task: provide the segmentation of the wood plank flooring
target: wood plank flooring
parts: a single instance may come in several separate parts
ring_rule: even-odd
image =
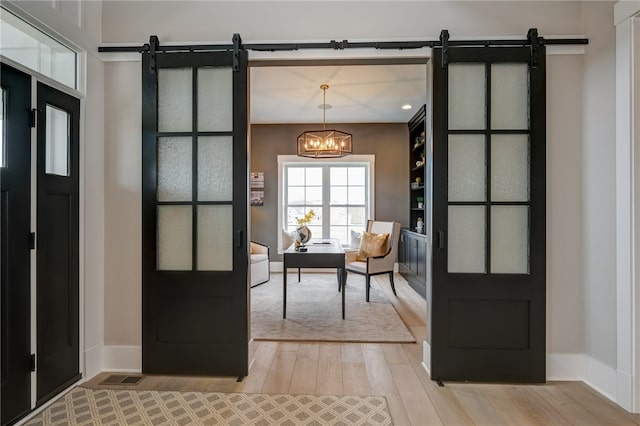
[[[401,279],[396,279],[397,298],[392,294],[386,279],[380,279],[381,286],[419,343],[407,344],[330,343],[318,342],[255,342],[255,359],[249,374],[240,384],[233,378],[158,376],[146,376],[138,385],[121,387],[128,389],[180,390],[261,393],[360,395],[382,395],[386,397],[394,424],[401,425],[640,425],[640,415],[630,414],[581,382],[550,382],[544,385],[536,385],[445,383],[445,387],[439,387],[431,381],[422,366],[422,344],[425,334],[426,303]],[[100,387],[99,383],[112,373],[101,373],[86,384],[92,387]]]

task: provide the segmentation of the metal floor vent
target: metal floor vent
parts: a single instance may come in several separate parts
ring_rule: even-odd
[[[109,375],[106,379],[99,383],[99,385],[134,385],[139,383],[143,378],[142,376],[115,375]]]

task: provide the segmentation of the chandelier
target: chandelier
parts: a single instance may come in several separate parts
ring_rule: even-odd
[[[352,135],[347,133],[336,130],[327,130],[325,120],[327,106],[326,101],[326,90],[330,87],[326,84],[322,84],[320,87],[323,91],[323,102],[322,106],[323,112],[323,126],[322,130],[307,131],[299,135],[297,139],[297,156],[316,158],[331,158],[342,157],[352,153]]]

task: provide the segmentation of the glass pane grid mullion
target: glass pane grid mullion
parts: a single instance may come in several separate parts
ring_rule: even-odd
[[[485,270],[487,274],[491,274],[491,202],[492,198],[491,191],[491,108],[492,97],[491,84],[491,73],[492,69],[490,63],[485,63],[486,91],[485,97],[486,103],[486,126],[487,132],[485,136],[485,144],[486,148],[485,152],[486,176],[485,184],[486,198],[485,218],[486,222],[485,239],[485,251],[486,255],[485,260]]]
[[[197,125],[198,109],[197,99],[198,95],[197,84],[197,80],[198,76],[196,67],[192,67],[192,72],[192,156],[192,200],[194,205],[192,209],[193,220],[192,233],[192,269],[193,271],[197,270],[198,260],[198,210],[197,206],[198,192],[198,144]]]
[[[233,131],[196,131],[198,132],[190,131],[184,131],[180,132],[157,132],[158,137],[173,137],[188,136],[192,136],[195,132],[199,136],[233,136]]]

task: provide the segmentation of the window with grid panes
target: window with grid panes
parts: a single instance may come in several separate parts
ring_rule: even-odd
[[[365,229],[367,220],[371,217],[370,210],[370,167],[368,163],[349,163],[315,162],[313,163],[290,163],[284,165],[284,214],[283,223],[286,231],[293,231],[298,226],[297,219],[302,217],[312,209],[316,215],[308,226],[312,233],[313,238],[336,238],[344,245],[349,245],[351,231],[361,232]]]

